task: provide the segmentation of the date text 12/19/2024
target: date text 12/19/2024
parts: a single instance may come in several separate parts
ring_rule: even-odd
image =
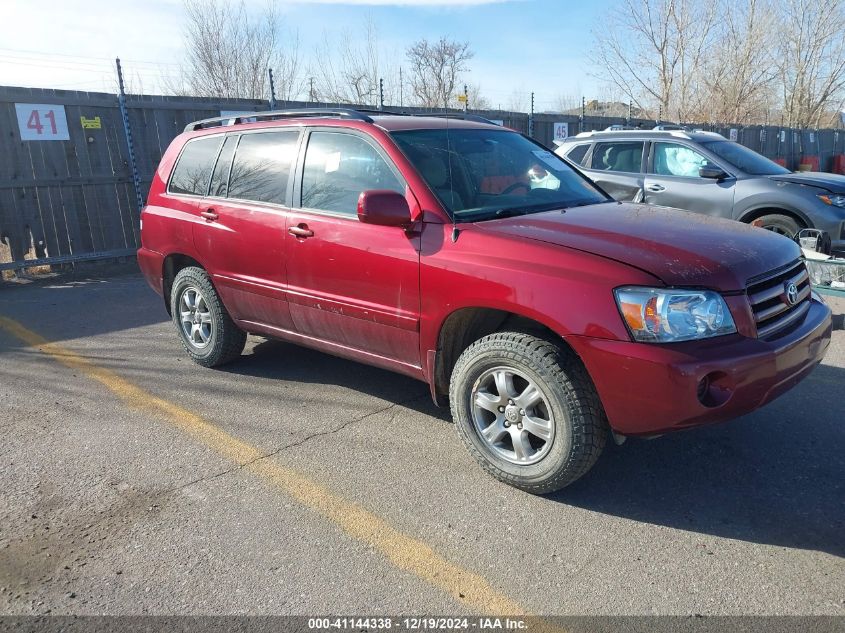
[[[407,631],[424,630],[528,630],[528,624],[524,619],[516,618],[484,617],[469,618],[463,617],[402,617],[398,618],[384,617],[318,617],[308,619],[308,629],[318,631],[341,630],[403,630]]]

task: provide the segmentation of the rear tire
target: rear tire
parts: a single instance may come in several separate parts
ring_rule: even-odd
[[[198,267],[186,267],[177,274],[172,285],[171,298],[171,309],[172,319],[184,348],[193,361],[204,367],[214,367],[222,365],[240,356],[245,346],[247,335],[235,325],[213,286],[206,271]]]
[[[772,231],[790,238],[791,239],[803,228],[795,219],[789,216],[780,214],[768,214],[760,217],[752,222],[753,225]]]
[[[456,363],[450,383],[450,403],[457,430],[468,451],[488,473],[503,482],[533,494],[549,493],[569,485],[585,474],[597,460],[607,441],[608,424],[595,387],[580,360],[570,351],[532,334],[513,332],[497,332],[478,340],[466,349]]]

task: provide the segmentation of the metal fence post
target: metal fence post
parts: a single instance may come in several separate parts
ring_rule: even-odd
[[[579,117],[579,133],[584,132],[584,124],[586,104],[585,98],[586,97],[582,96],[580,116]]]
[[[534,92],[531,93],[530,108],[530,113],[528,123],[528,136],[533,138],[534,130]]]
[[[276,110],[276,101],[274,81],[273,72],[272,68],[268,68],[269,85],[270,91],[270,95],[269,106],[271,111]]]
[[[135,155],[131,129],[126,103],[126,99],[122,69],[120,59],[116,57],[116,68],[118,77],[119,91],[118,99],[120,112],[122,117],[125,136],[127,144],[128,154],[139,214],[143,207],[143,197],[141,189],[141,185]]]

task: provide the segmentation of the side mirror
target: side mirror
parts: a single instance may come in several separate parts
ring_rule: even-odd
[[[361,193],[358,200],[357,214],[360,221],[366,223],[377,225],[388,226],[406,227],[411,224],[411,212],[405,196],[392,190],[368,190]]]
[[[704,178],[718,180],[724,179],[727,175],[723,170],[717,167],[711,166],[706,166],[699,169],[699,177]]]

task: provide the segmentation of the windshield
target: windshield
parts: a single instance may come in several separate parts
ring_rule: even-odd
[[[702,146],[742,171],[752,175],[775,175],[792,173],[785,168],[744,146],[732,141],[723,140],[700,143]]]
[[[459,129],[400,130],[391,135],[438,198],[457,221],[473,221],[605,202],[609,199],[556,155],[515,132],[491,129]]]

